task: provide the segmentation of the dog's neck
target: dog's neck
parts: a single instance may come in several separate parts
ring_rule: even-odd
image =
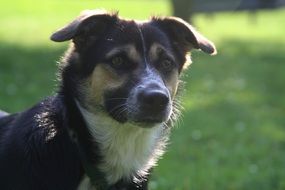
[[[107,183],[110,185],[114,184],[120,180],[131,181],[137,183],[144,179],[144,177],[148,175],[148,170],[155,165],[157,160],[162,154],[167,138],[164,134],[163,126],[162,123],[151,128],[145,128],[139,127],[133,124],[122,124],[116,121],[106,114],[102,112],[96,113],[92,113],[81,106],[79,102],[75,101],[81,113],[92,136],[92,137],[100,152],[100,156],[102,156],[102,161],[97,167],[101,172],[105,174]]]

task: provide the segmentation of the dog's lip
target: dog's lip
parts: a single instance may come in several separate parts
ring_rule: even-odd
[[[159,119],[150,118],[147,118],[143,119],[130,121],[133,123],[141,127],[151,128],[152,127],[157,126],[155,125],[160,124],[164,122],[164,121],[159,120]]]
[[[156,115],[155,114],[151,115],[150,116],[147,112],[135,113],[131,113],[133,114],[126,116],[128,117],[128,121],[143,127],[145,126],[147,127],[156,126],[156,125],[164,123],[168,121],[169,120],[171,111],[168,114],[168,112],[166,109],[165,111],[160,113]]]

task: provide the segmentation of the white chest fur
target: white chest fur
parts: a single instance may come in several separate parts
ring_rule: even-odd
[[[136,174],[142,177],[146,175],[148,170],[155,165],[157,160],[163,153],[167,138],[163,134],[163,125],[158,125],[152,128],[143,128],[130,124],[121,124],[115,121],[105,114],[100,113],[96,114],[91,113],[79,106],[82,114],[93,136],[95,141],[99,144],[99,148],[103,157],[103,161],[99,166],[100,170],[106,174],[108,183],[113,184],[123,178],[129,180],[138,180],[133,175]]]

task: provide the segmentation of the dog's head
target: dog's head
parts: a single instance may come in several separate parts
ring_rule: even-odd
[[[172,106],[176,93],[180,74],[185,66],[186,58],[186,54],[193,49],[199,49],[209,54],[215,54],[216,52],[214,45],[183,20],[174,17],[158,18],[153,18],[148,21],[142,22],[121,19],[115,14],[110,14],[100,11],[84,11],[81,15],[68,25],[54,33],[51,37],[52,41],[60,42],[69,40],[73,41],[72,46],[65,57],[63,63],[62,69],[63,85],[82,106],[89,111],[95,113],[99,111],[106,113],[115,120],[121,123],[132,122],[146,126],[151,126],[157,123],[166,122],[170,117],[172,113]]]

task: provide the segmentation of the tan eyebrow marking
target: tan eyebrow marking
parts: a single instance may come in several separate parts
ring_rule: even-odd
[[[170,50],[165,49],[161,44],[157,43],[153,43],[151,47],[150,46],[149,54],[150,60],[153,61],[157,60],[159,57],[160,51],[164,52],[168,57],[175,61],[175,59],[174,55],[170,52],[168,51]]]
[[[125,52],[129,58],[133,61],[137,62],[141,60],[141,57],[135,46],[136,45],[130,44],[126,45],[124,45],[122,46],[116,47],[111,50],[106,54],[106,58],[110,58],[121,52]]]

